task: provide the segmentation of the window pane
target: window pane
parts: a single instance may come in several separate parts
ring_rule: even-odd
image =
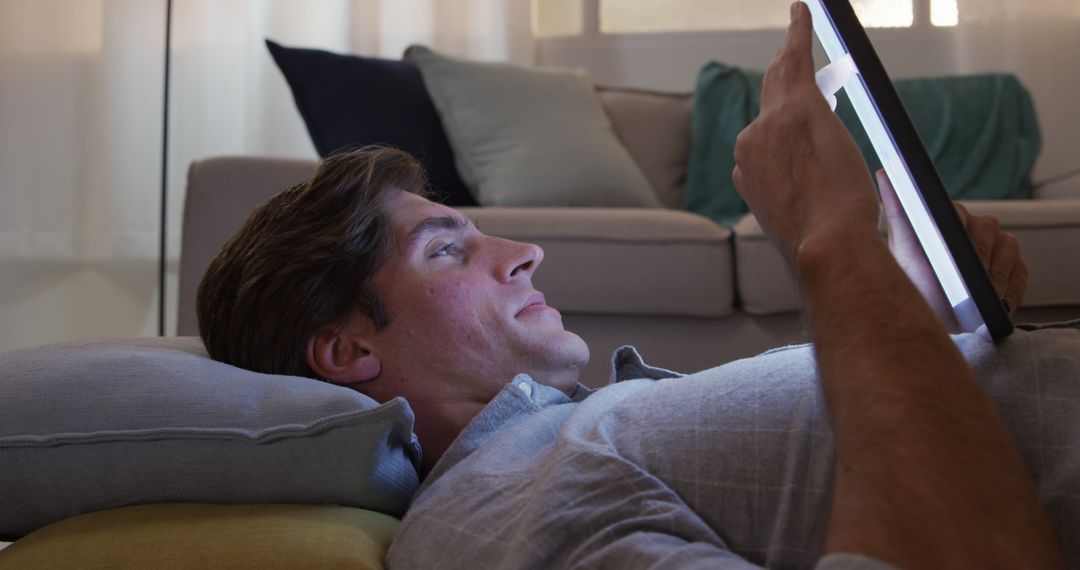
[[[532,0],[532,20],[534,37],[547,37],[565,35],[581,35],[583,31],[583,13],[582,0]]]
[[[783,28],[788,24],[790,0],[758,0],[754,2],[742,0],[600,0],[600,30],[604,33],[638,33],[707,30],[731,30]],[[866,27],[910,27],[913,22],[913,0],[853,0],[853,6]]]
[[[911,27],[914,20],[913,4],[911,0],[852,0],[852,4],[860,21],[864,27]]]
[[[931,23],[935,26],[954,26],[958,25],[958,11],[957,0],[931,0]]]
[[[600,0],[600,30],[604,33],[631,33],[706,30],[728,30],[774,28],[786,28],[791,0],[758,0],[750,3],[745,0],[635,0],[631,2],[624,0]]]

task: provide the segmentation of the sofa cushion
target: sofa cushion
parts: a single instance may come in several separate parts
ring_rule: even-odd
[[[418,485],[419,446],[412,429],[414,415],[405,401],[399,398],[382,405],[357,392],[313,379],[257,374],[208,359],[198,338],[175,338],[57,344],[0,354],[0,521],[0,537],[19,536],[63,518],[117,506],[161,502],[342,504],[401,515]]]
[[[472,62],[442,56],[420,46],[412,46],[407,56],[416,60],[454,150],[458,171],[482,206],[548,206],[655,207],[659,205],[651,186],[616,136],[587,75],[579,72],[532,69],[509,64]]]
[[[998,217],[1003,230],[1016,236],[1020,243],[1022,255],[1031,271],[1024,303],[1024,307],[1043,307],[1080,304],[1080,249],[1071,244],[1080,243],[1080,200],[984,201],[978,200],[961,202],[973,213],[986,213]],[[736,288],[743,307],[749,314],[762,315],[796,311],[802,307],[795,281],[783,258],[768,240],[754,216],[750,213],[733,226],[736,268]]]
[[[754,315],[764,315],[795,311],[802,307],[796,283],[790,268],[783,257],[768,239],[753,214],[748,214],[732,226],[734,238],[736,288],[742,310]]]
[[[252,505],[152,504],[112,509],[72,517],[43,528],[18,541],[0,556],[0,569],[117,568],[141,568],[158,570],[200,568],[256,568],[262,570],[301,568],[377,570],[383,568],[385,556],[399,523],[397,519],[377,512],[331,505]]]
[[[623,89],[602,87],[597,89],[606,112],[618,137],[650,183],[661,205],[667,208],[679,209],[683,207],[691,140],[690,130],[693,101],[691,94],[675,94],[633,89]]]
[[[266,44],[287,81],[315,146],[322,157],[343,147],[376,144],[390,145],[407,151],[423,163],[437,199],[454,206],[477,204],[456,172],[453,155],[437,114],[414,62],[352,56],[311,49],[289,48],[268,40]]]
[[[461,208],[463,213],[474,220],[484,233],[540,245],[545,251],[544,262],[534,276],[534,284],[544,293],[550,304],[563,312],[616,315],[720,317],[733,311],[733,287],[731,233],[701,216],[681,211],[660,209],[556,208]]]

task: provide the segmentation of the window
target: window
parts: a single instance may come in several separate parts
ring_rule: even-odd
[[[749,2],[742,0],[636,0],[631,2],[615,0],[599,0],[600,32],[609,34],[712,30],[732,30],[785,27],[788,20],[789,0],[760,0]]]
[[[533,0],[532,7],[532,24],[534,37],[542,37],[580,35],[584,32],[583,11],[583,0]]]
[[[533,15],[534,31],[539,38],[564,35],[580,35],[586,32],[584,15],[589,11],[595,11],[599,34],[619,34],[784,28],[787,24],[789,0],[665,0],[533,0]],[[919,7],[929,6],[930,23],[935,26],[956,26],[958,21],[957,0],[852,0],[853,6],[865,27],[899,28],[915,26],[916,1]]]
[[[959,21],[959,16],[957,0],[931,0],[930,6],[931,10],[930,12],[931,22],[934,26],[957,26]]]

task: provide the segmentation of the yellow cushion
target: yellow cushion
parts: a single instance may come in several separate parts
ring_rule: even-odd
[[[132,506],[90,513],[66,519],[33,532],[0,552],[0,570],[152,568],[156,570],[202,568],[255,569],[264,570],[306,568],[333,569],[382,569],[384,557],[400,521],[387,515],[350,507],[315,505],[216,505],[175,503]]]

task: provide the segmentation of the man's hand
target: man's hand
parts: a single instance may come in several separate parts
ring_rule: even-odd
[[[1053,533],[1022,460],[988,397],[941,323],[894,258],[877,230],[878,205],[869,171],[855,145],[814,84],[810,14],[806,6],[796,2],[785,42],[768,70],[763,86],[760,116],[738,137],[734,183],[771,239],[795,267],[813,339],[821,385],[835,441],[832,503],[825,552],[859,552],[906,568],[1062,568]],[[997,229],[986,233],[981,222],[968,224],[974,235],[992,235],[983,260],[992,266],[1016,266],[1004,247],[994,262]],[[1020,298],[1022,278],[1013,292],[1012,271],[993,270],[1006,278],[1003,293]]]
[[[1010,314],[1021,306],[1028,283],[1028,269],[1020,254],[1019,241],[1012,235],[1001,231],[999,222],[994,216],[983,214],[978,215],[972,214],[962,205],[956,204],[957,211],[1000,298],[1005,302]],[[894,189],[883,170],[879,170],[876,174],[883,207],[889,227],[889,247],[900,266],[916,286],[950,332],[962,332],[943,290],[916,236],[909,220],[903,211]]]
[[[867,167],[845,127],[832,111],[816,84],[811,47],[811,26],[809,10],[798,2],[792,8],[792,20],[783,44],[775,56],[764,78],[760,114],[738,137],[735,150],[734,184],[766,232],[789,261],[793,261],[801,246],[815,236],[840,231],[866,236],[875,235],[878,210],[873,184]]]

